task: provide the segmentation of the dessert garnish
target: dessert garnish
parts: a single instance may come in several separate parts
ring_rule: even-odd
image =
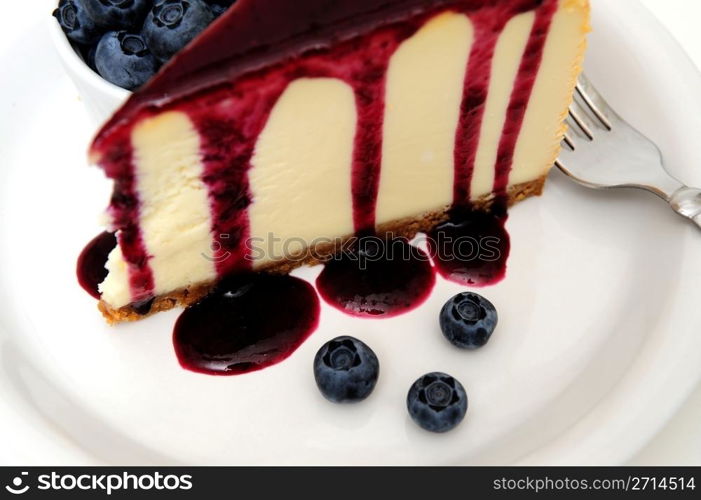
[[[202,0],[163,0],[155,2],[154,6],[146,17],[142,30],[142,34],[153,54],[162,62],[166,62],[193,39],[213,21],[215,16],[210,7]]]
[[[445,278],[462,285],[482,287],[495,284],[504,278],[510,251],[510,237],[505,227],[507,216],[506,206],[503,200],[496,200],[489,211],[473,210],[468,207],[456,207],[450,211],[448,219],[435,227],[427,235],[428,246],[438,273]]]
[[[316,329],[319,315],[319,302],[312,286],[305,281],[288,275],[260,274],[235,275],[222,281],[213,292],[196,304],[186,309],[177,320],[173,335],[173,341],[177,357],[183,367],[192,371],[213,375],[237,375],[259,370],[278,363],[290,356]]]
[[[89,14],[83,5],[82,0],[60,0],[58,6],[53,13],[69,40],[78,44],[89,45],[97,42],[103,33]]]
[[[106,80],[127,90],[134,90],[146,83],[158,70],[162,64],[167,62],[236,1],[234,0],[60,0],[53,13],[67,37],[86,63]]]
[[[429,295],[435,283],[435,275],[428,255],[420,249],[412,245],[404,238],[395,238],[389,239],[365,236],[360,238],[353,247],[328,261],[316,281],[317,289],[324,300],[338,309],[350,315],[363,317],[388,318],[408,312],[422,303]]]
[[[94,57],[94,64],[99,73],[107,80],[123,88],[131,90],[143,85],[158,69],[160,64],[151,52],[143,39],[139,34],[135,34],[124,31],[111,31],[103,35],[96,47]]]
[[[446,432],[454,428],[463,421],[468,407],[468,400],[466,392],[462,384],[451,376],[440,372],[433,372],[420,377],[411,387],[407,396],[407,408],[411,417],[419,426],[428,431],[439,433]]]
[[[315,379],[317,386],[324,397],[330,401],[337,403],[355,403],[365,399],[373,392],[379,376],[379,363],[377,357],[371,348],[358,339],[348,336],[342,336],[329,341],[320,348],[315,357],[313,365]]]
[[[440,313],[439,323],[444,336],[454,345],[461,348],[474,350],[486,345],[495,329],[498,321],[497,311],[490,301],[478,294],[470,292],[463,292],[450,299],[443,307]]]

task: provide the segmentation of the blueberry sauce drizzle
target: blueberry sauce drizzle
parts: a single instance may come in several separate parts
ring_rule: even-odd
[[[480,11],[470,15],[477,32],[469,59],[454,150],[455,167],[453,207],[449,213],[449,220],[435,228],[428,236],[429,247],[436,270],[447,279],[466,285],[483,286],[497,283],[505,277],[507,260],[510,252],[510,238],[505,228],[507,199],[506,190],[516,145],[542,56],[544,42],[556,7],[556,2],[546,1],[537,14],[508,108],[509,126],[505,128],[500,144],[495,177],[496,198],[489,213],[473,210],[470,204],[472,177],[491,76],[491,66],[497,41],[510,16],[495,16],[493,11]],[[426,273],[432,271],[419,264],[420,258],[398,262],[389,255],[375,261],[365,269],[358,268],[361,260],[344,255],[327,263],[317,281],[317,287],[324,300],[338,309],[355,316],[390,317],[415,308],[428,297],[435,279],[426,279]],[[353,176],[353,211],[356,230],[360,238],[374,234],[377,187],[379,183],[381,150],[381,131],[378,138],[375,130],[381,130],[382,115],[378,115],[374,122],[376,129],[364,131],[359,120],[359,134],[356,140]],[[476,242],[475,251],[462,256],[458,242]],[[385,95],[375,94],[375,113],[379,112]],[[356,161],[360,150],[363,161]],[[371,94],[376,89],[370,85]]]
[[[481,287],[496,284],[505,277],[507,261],[510,251],[510,238],[505,226],[507,218],[505,201],[497,200],[490,211],[474,210],[468,206],[451,209],[448,220],[440,224],[427,234],[427,244],[437,272],[446,279],[466,286]]]
[[[506,198],[508,183],[513,164],[515,150],[530,99],[542,60],[544,47],[550,27],[558,5],[557,1],[544,0],[542,6],[536,11],[534,23],[525,49],[514,85],[498,150],[493,191],[498,198]]]
[[[98,285],[103,282],[106,277],[108,272],[105,266],[109,253],[117,246],[117,241],[114,233],[107,232],[103,232],[88,243],[80,255],[77,261],[76,272],[79,284],[89,294],[96,299],[100,300],[100,293],[98,289]]]
[[[469,57],[459,119],[456,134],[454,154],[454,171],[453,202],[454,206],[466,206],[470,204],[472,180],[482,124],[491,77],[492,62],[497,42],[507,20],[499,17],[492,17],[488,14],[480,13],[473,16],[476,31],[475,38]]]
[[[353,215],[355,231],[372,234],[375,226],[375,209],[379,185],[384,107],[385,72],[391,56],[401,42],[418,29],[423,24],[415,19],[411,22],[385,28],[371,35],[359,49],[357,41],[350,41],[329,51],[315,53],[299,59],[242,77],[236,84],[236,90],[224,87],[200,100],[185,102],[175,108],[188,114],[202,138],[201,148],[205,171],[203,179],[208,188],[217,253],[214,258],[219,276],[224,276],[250,268],[251,260],[246,258],[248,250],[246,244],[250,231],[248,208],[252,200],[248,176],[256,142],[264,127],[275,104],[290,83],[300,78],[335,78],[347,82],[355,91],[358,114],[358,123],[353,156],[352,173]],[[359,58],[358,50],[364,53]]]
[[[148,300],[153,297],[154,279],[148,255],[139,223],[140,203],[136,183],[133,161],[133,149],[130,135],[123,130],[115,136],[116,145],[101,159],[101,164],[107,176],[115,180],[113,192],[109,208],[113,226],[119,228],[118,239],[119,245],[128,267],[128,277],[132,301],[137,302]]]
[[[319,293],[326,302],[345,313],[355,316],[382,318],[388,318],[405,313],[415,308],[427,299],[435,283],[435,274],[431,266],[429,256],[420,249],[409,244],[406,239],[396,238],[389,241],[375,237],[365,237],[357,241],[354,246],[326,263],[316,282]]]
[[[222,281],[213,292],[201,301],[185,310],[178,319],[174,330],[173,341],[178,360],[183,368],[196,372],[213,375],[237,375],[256,371],[278,363],[289,357],[317,328],[320,308],[316,293],[310,284],[300,279],[285,275],[255,274],[237,274]]]

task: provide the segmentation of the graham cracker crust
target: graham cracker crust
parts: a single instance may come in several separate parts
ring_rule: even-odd
[[[156,297],[151,304],[148,312],[143,313],[133,304],[114,309],[102,300],[97,306],[109,324],[141,320],[151,315],[178,307],[186,307],[196,303],[207,295],[218,284],[216,280],[210,282],[197,284]],[[437,225],[447,220],[450,207],[446,206],[440,210],[414,217],[394,221],[377,227],[377,235],[391,234],[398,237],[413,238],[417,233],[429,231]],[[335,244],[324,244],[305,251],[305,258],[295,258],[270,264],[256,269],[258,271],[286,274],[301,266],[320,264],[334,256],[341,249]],[[542,195],[546,175],[535,180],[510,187],[508,191],[508,207],[529,197]],[[477,210],[487,210],[493,203],[493,195],[489,194],[472,203]],[[351,239],[353,234],[340,240],[342,249],[343,243]]]

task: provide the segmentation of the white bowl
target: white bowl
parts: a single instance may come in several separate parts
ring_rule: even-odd
[[[74,49],[56,20],[53,16],[48,20],[49,30],[53,44],[66,71],[75,85],[90,116],[97,125],[103,124],[124,102],[132,93],[105,80],[91,69]]]

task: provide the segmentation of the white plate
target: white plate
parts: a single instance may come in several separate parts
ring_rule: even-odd
[[[171,347],[171,328],[178,312],[162,314],[137,324],[108,328],[74,279],[74,262],[83,245],[99,231],[95,217],[107,201],[109,188],[98,170],[86,168],[84,152],[92,131],[73,88],[56,61],[41,21],[0,54],[2,72],[15,78],[0,80],[0,159],[0,305],[0,460],[5,463],[84,464],[332,464],[622,463],[630,457],[668,420],[701,376],[701,291],[701,235],[652,197],[638,192],[592,192],[576,186],[554,172],[543,198],[528,200],[514,209],[508,224],[514,246],[506,281],[482,292],[497,304],[501,322],[490,345],[476,353],[457,352],[443,340],[436,327],[439,308],[460,287],[440,280],[429,301],[410,315],[383,321],[354,320],[324,306],[320,329],[288,361],[261,372],[233,378],[208,377],[180,370]],[[671,171],[689,183],[701,184],[699,141],[701,134],[701,79],[675,43],[634,0],[596,0],[588,72],[622,112],[662,145]],[[376,392],[365,403],[347,408],[328,404],[316,391],[311,372],[312,355],[323,342],[341,333],[358,336],[376,349],[383,369]],[[442,437],[422,432],[408,419],[403,400],[414,378],[430,370],[448,371],[462,381],[471,397],[468,418],[458,429]],[[319,269],[306,269],[299,274],[311,279]]]

